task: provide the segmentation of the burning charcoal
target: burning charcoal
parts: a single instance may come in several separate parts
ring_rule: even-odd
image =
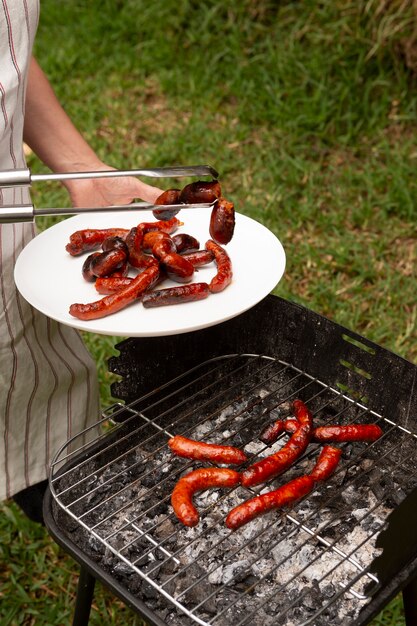
[[[159,538],[164,539],[169,537],[175,532],[175,528],[172,522],[169,518],[167,518],[160,524],[159,524],[155,531],[156,534]]]
[[[316,589],[312,588],[304,588],[302,595],[302,605],[310,611],[314,611],[320,608],[322,604],[322,601],[319,594]]]
[[[194,562],[184,573],[176,578],[177,583],[176,594],[186,591],[181,601],[195,605],[204,602],[204,611],[213,614],[217,612],[218,608],[216,604],[216,596],[207,599],[215,588],[210,584],[205,576],[206,572],[203,568]]]
[[[336,590],[333,584],[330,583],[328,584],[322,588],[322,593],[324,597],[329,598],[330,598],[335,595],[336,591]]]
[[[125,576],[131,576],[134,572],[134,570],[127,564],[123,561],[121,561],[115,565],[113,569],[113,574],[117,577],[122,579]]]

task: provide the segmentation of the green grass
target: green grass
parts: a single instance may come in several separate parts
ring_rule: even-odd
[[[417,101],[416,81],[400,53],[402,39],[409,31],[409,14],[380,17],[377,2],[360,3],[325,0],[321,2],[215,1],[168,0],[163,3],[122,0],[82,1],[43,0],[36,52],[67,111],[101,157],[116,168],[206,162],[219,169],[225,194],[234,200],[237,210],[263,223],[281,239],[287,253],[287,270],[275,293],[321,313],[410,360],[417,362],[417,311],[415,281],[417,261],[417,217],[416,190],[417,142],[415,128]],[[13,505],[3,504],[0,526],[1,565],[0,582],[0,615],[2,624],[69,624],[73,605],[77,568],[41,529],[26,521]],[[132,613],[99,587],[90,624],[138,624]],[[103,406],[112,402],[106,362],[119,338],[83,334],[97,361]],[[34,203],[39,206],[68,205],[67,193],[52,183],[33,187]],[[393,601],[372,625],[401,626],[404,621],[400,599]],[[34,171],[44,170],[33,155],[28,162]],[[39,219],[39,228],[49,227],[55,220]],[[405,27],[393,33],[403,17]]]

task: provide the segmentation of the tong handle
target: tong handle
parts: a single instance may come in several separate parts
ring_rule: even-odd
[[[15,205],[0,206],[0,223],[32,222],[35,217],[43,216],[66,215],[74,215],[87,213],[116,212],[135,210],[143,211],[146,210],[161,209],[163,205],[156,205],[145,202],[139,202],[126,205],[115,205],[100,207],[88,207],[48,208],[36,209],[33,204]],[[169,208],[181,210],[186,209],[212,208],[215,203],[198,203],[194,204],[189,204],[169,205]]]
[[[40,174],[36,174],[32,175],[29,168],[0,171],[0,187],[30,186],[33,182],[50,181],[55,180],[60,181],[76,179],[83,179],[113,177],[128,176],[144,176],[154,178],[181,177],[194,176],[210,176],[214,178],[218,178],[218,173],[215,169],[208,165],[199,165],[195,166],[181,166],[154,168],[149,168],[126,170],[114,170],[71,172]]]

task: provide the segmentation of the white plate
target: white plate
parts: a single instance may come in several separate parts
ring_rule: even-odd
[[[233,282],[222,292],[214,294],[201,301],[151,309],[146,309],[138,302],[112,315],[96,320],[82,321],[71,316],[68,311],[72,303],[87,303],[101,299],[93,285],[82,278],[81,269],[86,255],[72,257],[64,250],[71,234],[78,230],[88,228],[109,228],[113,227],[130,228],[144,221],[154,221],[152,213],[147,211],[136,212],[132,210],[125,212],[108,212],[78,215],[62,221],[36,236],[22,251],[15,266],[15,282],[22,296],[34,307],[49,317],[67,325],[86,331],[123,337],[161,336],[188,332],[211,326],[232,318],[249,309],[265,297],[279,282],[285,270],[285,252],[280,242],[271,231],[247,216],[237,214],[234,238],[226,247],[233,264]],[[199,239],[202,249],[209,238],[210,211],[206,209],[189,209],[181,212],[178,216],[184,224],[177,232],[189,233]],[[195,282],[209,282],[216,273],[216,266],[212,263],[196,271]],[[167,280],[162,287],[175,285]]]

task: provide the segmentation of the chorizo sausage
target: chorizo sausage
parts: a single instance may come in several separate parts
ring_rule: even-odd
[[[88,320],[101,318],[116,312],[124,308],[134,301],[143,294],[146,289],[152,288],[159,278],[160,271],[158,265],[157,263],[145,270],[133,279],[129,285],[113,294],[108,295],[98,301],[87,304],[81,304],[75,303],[70,306],[69,313],[76,318],[83,320]]]
[[[182,256],[192,263],[193,267],[196,268],[206,265],[214,260],[214,253],[209,250],[199,250],[189,253],[183,254]]]
[[[115,249],[120,249],[124,250],[127,257],[128,251],[127,246],[125,240],[118,236],[112,236],[107,238],[103,241],[102,248],[103,251],[107,251]]]
[[[168,234],[159,232],[153,232],[144,234],[143,245],[145,250],[152,246],[152,252],[155,258],[160,262],[162,270],[166,273],[167,277],[176,282],[185,283],[190,282],[194,273],[194,266],[186,259],[177,253],[174,242]]]
[[[181,191],[179,198],[180,203],[190,204],[201,203],[210,203],[221,197],[221,188],[220,183],[216,180],[212,181],[195,181],[185,186]]]
[[[305,475],[292,480],[273,491],[256,496],[242,503],[230,511],[226,518],[226,525],[230,530],[235,530],[257,517],[271,510],[284,507],[295,502],[312,491],[314,487],[314,479],[309,475]]]
[[[157,205],[171,205],[180,204],[179,195],[180,197],[180,189],[168,189],[158,196],[154,204]],[[155,209],[152,211],[154,216],[159,220],[168,220],[175,216],[179,212],[179,208],[175,209],[163,208],[165,209]]]
[[[205,283],[191,283],[191,284],[157,290],[154,290],[144,295],[142,299],[143,306],[146,308],[154,308],[169,305],[173,305],[201,300],[207,298],[210,293],[209,286]]]
[[[211,214],[209,230],[212,239],[219,244],[225,245],[229,243],[233,237],[235,225],[235,213],[234,204],[222,197],[218,199],[213,208]]]
[[[128,250],[128,260],[131,265],[136,268],[141,269],[149,267],[155,263],[155,260],[151,257],[145,254],[142,248],[144,234],[142,228],[138,227],[133,227],[126,237],[126,243]]]
[[[125,250],[115,248],[94,256],[91,261],[90,268],[91,266],[91,272],[97,277],[101,277],[108,276],[121,267],[126,259],[126,254]]]
[[[382,429],[376,424],[351,424],[347,425],[330,425],[313,428],[311,441],[320,443],[327,442],[339,442],[366,441],[371,442],[377,440],[383,433]],[[261,441],[269,445],[273,443],[281,432],[285,431],[289,433],[294,433],[297,429],[298,425],[296,419],[289,419],[283,420],[279,420],[267,426],[262,432],[260,436]]]
[[[86,229],[77,231],[71,234],[69,243],[66,245],[66,249],[69,254],[73,256],[76,256],[85,252],[93,250],[101,246],[104,240],[112,236],[117,236],[123,238],[129,233],[129,229],[113,228],[108,229]]]
[[[383,433],[382,429],[377,424],[350,424],[348,425],[331,425],[318,427],[314,429],[313,434],[314,439],[319,442],[342,442],[363,441],[367,441],[371,442],[377,440]]]
[[[214,487],[233,487],[238,485],[240,481],[240,473],[234,470],[225,468],[201,468],[191,472],[179,479],[174,488],[171,497],[171,502],[176,516],[185,526],[192,527],[197,526],[199,519],[199,514],[192,501],[192,498],[195,493]]]
[[[121,289],[129,286],[134,279],[130,277],[119,277],[111,276],[109,277],[97,278],[95,284],[96,289],[99,294],[106,295],[115,293]]]
[[[205,246],[206,250],[213,252],[215,261],[217,266],[217,273],[211,281],[209,285],[210,291],[213,293],[217,293],[222,291],[231,283],[233,275],[231,259],[225,250],[218,244],[212,240],[208,240]]]
[[[242,474],[242,484],[247,487],[257,485],[281,473],[289,467],[306,449],[310,441],[312,433],[312,414],[304,403],[300,400],[294,400],[293,407],[297,420],[299,423],[296,431],[285,445],[276,453],[267,457],[248,467]]]
[[[101,252],[95,252],[91,254],[85,259],[85,260],[82,266],[82,275],[84,279],[88,282],[94,282],[96,279],[96,277],[92,270],[91,264],[95,257],[100,256]]]
[[[238,465],[244,463],[247,459],[246,454],[240,449],[232,446],[209,443],[193,440],[182,436],[176,435],[168,441],[168,445],[172,452],[178,456],[191,459],[203,461],[211,461],[220,464],[234,464]]]
[[[182,233],[171,236],[175,246],[177,252],[182,254],[199,250],[200,244],[198,240],[194,237],[188,234]]]
[[[174,217],[169,220],[161,220],[153,222],[143,222],[138,225],[139,229],[140,227],[144,233],[155,231],[166,232],[164,233],[170,234],[174,233],[183,223],[178,218]]]
[[[325,480],[333,474],[340,460],[342,453],[342,449],[326,445],[322,449],[315,465],[310,475],[317,483]]]

